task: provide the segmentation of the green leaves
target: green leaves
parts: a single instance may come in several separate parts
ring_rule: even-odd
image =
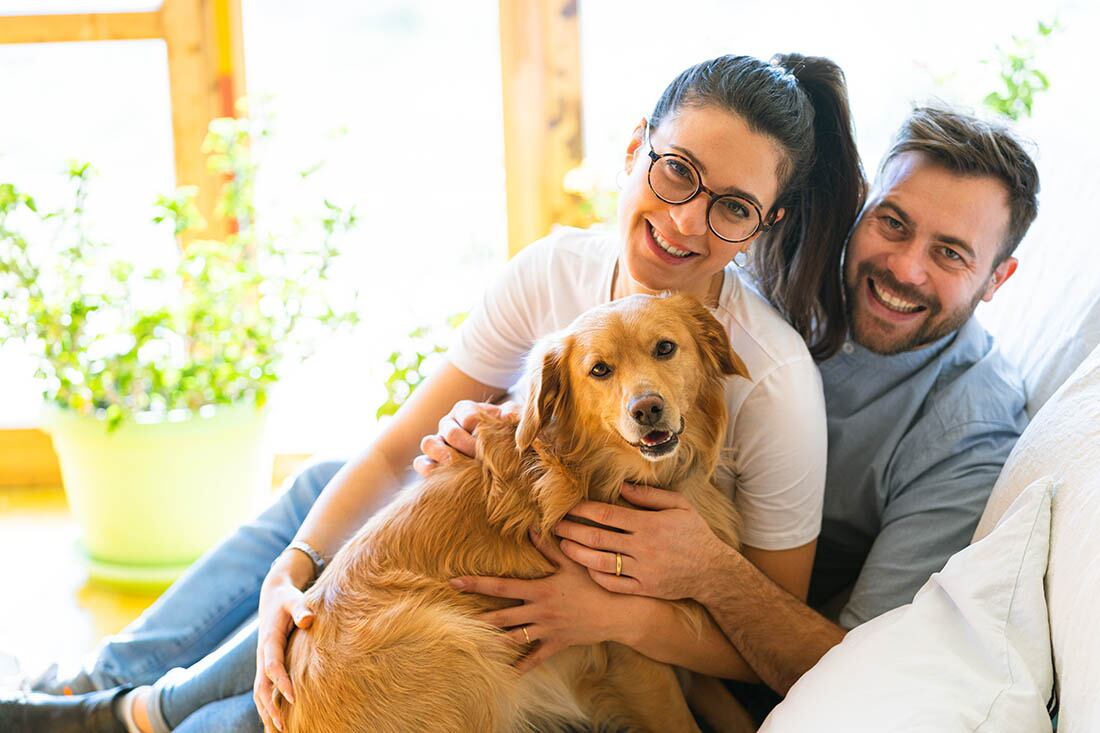
[[[21,205],[33,212],[37,212],[37,208],[33,198],[20,193],[15,188],[13,184],[8,183],[0,184],[0,216],[5,216],[16,208]]]
[[[168,221],[173,224],[174,233],[177,237],[187,231],[198,231],[206,228],[206,223],[198,209],[195,202],[198,192],[197,186],[185,186],[179,188],[174,194],[158,196],[155,202],[158,212],[153,218],[154,223],[160,223]]]
[[[308,357],[318,336],[358,322],[358,296],[330,280],[329,273],[340,252],[339,243],[358,222],[354,213],[326,200],[317,209],[314,227],[295,240],[257,228],[253,200],[255,170],[253,139],[268,135],[260,121],[214,120],[204,145],[211,168],[226,175],[218,207],[237,221],[237,232],[222,240],[193,238],[178,257],[174,271],[161,268],[141,270],[132,263],[109,257],[109,247],[88,235],[82,217],[93,170],[87,163],[70,163],[68,173],[73,189],[70,206],[40,215],[33,199],[8,182],[0,186],[0,335],[24,341],[37,359],[36,375],[42,379],[44,397],[62,407],[103,417],[111,430],[137,412],[163,413],[250,400],[263,405],[284,364]],[[154,221],[171,226],[173,235],[196,234],[206,226],[195,204],[196,188],[185,187],[156,199]]]
[[[408,399],[416,388],[430,373],[438,356],[446,352],[448,339],[446,332],[457,328],[466,319],[467,313],[459,313],[448,317],[442,326],[421,326],[407,334],[411,344],[405,349],[392,352],[387,360],[390,371],[385,383],[388,398],[376,411],[376,418],[393,415]]]
[[[1041,70],[1034,68],[1037,42],[1050,36],[1058,27],[1056,21],[1048,25],[1039,20],[1035,37],[1029,38],[1013,36],[1011,49],[997,47],[998,58],[994,62],[999,68],[999,80],[1003,88],[990,93],[982,100],[985,106],[995,112],[1014,121],[1031,116],[1036,95],[1046,91],[1050,88],[1049,79]]]

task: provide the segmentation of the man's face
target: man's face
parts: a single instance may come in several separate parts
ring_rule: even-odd
[[[849,322],[854,340],[870,350],[886,355],[920,348],[956,330],[969,319],[980,300],[988,301],[1016,269],[1016,260],[1010,257],[994,268],[1011,217],[1005,185],[991,177],[962,177],[926,159],[920,152],[900,154],[883,170],[851,235],[846,256],[845,284]]]

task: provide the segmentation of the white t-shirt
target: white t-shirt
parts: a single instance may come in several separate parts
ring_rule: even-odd
[[[746,545],[765,550],[790,549],[815,540],[821,528],[827,445],[826,413],[820,375],[801,336],[764,300],[742,282],[738,268],[731,264],[727,266],[717,308],[711,311],[726,328],[733,347],[750,372],[751,379],[728,378],[726,386],[729,426],[723,447],[719,483],[736,500],[744,521],[742,540]],[[482,383],[511,391],[524,373],[524,359],[537,340],[570,324],[582,312],[610,301],[613,275],[620,246],[615,236],[592,231],[562,228],[522,250],[462,325],[448,356],[456,368]]]

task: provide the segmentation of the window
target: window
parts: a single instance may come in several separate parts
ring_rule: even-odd
[[[98,172],[88,204],[89,226],[110,242],[122,256],[140,263],[171,254],[172,239],[151,223],[153,195],[174,188],[172,132],[164,43],[160,41],[129,41],[23,45],[0,45],[0,96],[8,113],[0,116],[0,178],[34,195],[46,209],[70,202],[69,190],[63,174],[69,160],[90,161]],[[40,404],[39,394],[30,376],[34,368],[15,344],[0,345],[0,427],[27,426],[34,424]]]
[[[325,165],[310,177],[311,191],[358,210],[362,223],[345,250],[349,256],[342,277],[357,284],[363,296],[363,322],[355,334],[326,343],[312,361],[288,372],[274,396],[273,429],[277,451],[348,453],[362,446],[372,430],[375,409],[384,399],[385,359],[411,329],[469,309],[506,258],[506,241],[497,3],[408,2],[332,2],[321,13],[286,3],[244,2],[245,68],[250,95],[271,111],[274,138],[267,146],[257,193],[258,215],[279,228],[295,209],[298,172],[324,159]],[[90,204],[95,231],[135,258],[172,249],[149,223],[154,195],[174,187],[171,128],[163,43],[146,41],[0,47],[0,89],[21,113],[0,118],[3,175],[46,202],[61,196],[63,168],[68,157],[91,161],[101,172]],[[8,345],[0,367],[0,425],[33,425],[39,401],[26,362]],[[3,6],[0,12],[26,12],[28,8]]]
[[[253,0],[244,5],[246,71],[251,95],[273,95],[275,139],[263,178],[259,216],[274,217],[293,207],[276,205],[279,186],[312,160],[302,160],[302,150],[319,150],[327,160],[314,185],[342,204],[354,203],[362,217],[346,274],[361,290],[364,320],[356,334],[330,343],[310,362],[287,376],[277,395],[274,429],[276,445],[287,450],[349,453],[364,446],[373,428],[375,410],[384,400],[385,359],[413,327],[440,324],[448,315],[469,310],[507,257],[497,6],[496,2],[454,3],[437,0],[325,3],[324,13],[297,5]]]

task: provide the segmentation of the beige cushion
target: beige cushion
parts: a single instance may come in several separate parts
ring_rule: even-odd
[[[1042,476],[1053,475],[1058,485],[1053,504],[1050,557],[1046,585],[1055,668],[1061,703],[1058,733],[1092,733],[1100,730],[1100,592],[1100,348],[1095,349],[1038,413],[1012,452],[993,491],[975,535],[976,540],[986,536],[1013,500],[1033,481]]]

